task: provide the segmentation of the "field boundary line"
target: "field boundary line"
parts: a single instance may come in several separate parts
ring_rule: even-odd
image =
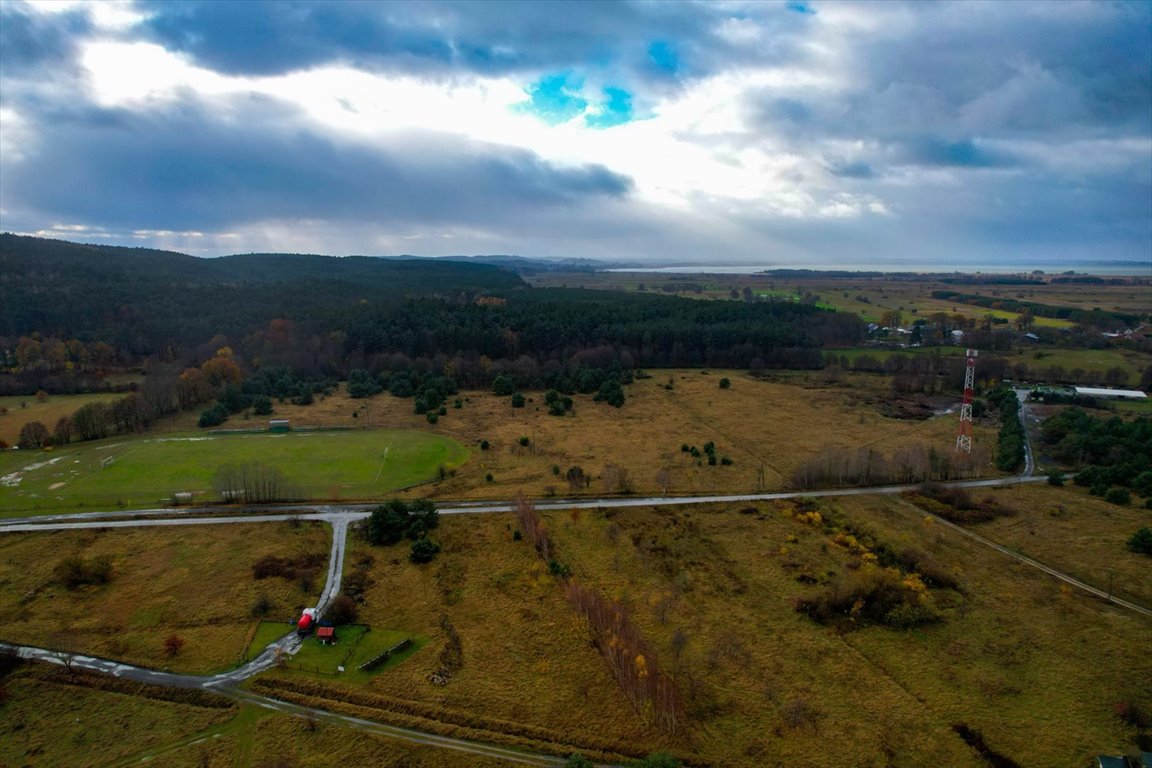
[[[1052,576],[1063,582],[1087,592],[1117,606],[1151,617],[1152,610],[1140,605],[1116,596],[1082,581],[1070,575],[971,531],[938,515],[934,514],[903,498],[897,497],[898,501],[941,524],[962,534],[982,544]]]

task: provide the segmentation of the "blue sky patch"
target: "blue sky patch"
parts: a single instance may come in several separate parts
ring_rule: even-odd
[[[570,73],[562,73],[544,77],[529,87],[530,103],[524,108],[550,124],[557,124],[565,122],[583,113],[589,102],[578,94],[583,86],[583,81],[572,77]]]
[[[680,63],[679,58],[672,46],[668,42],[662,41],[655,41],[650,44],[648,50],[648,56],[658,70],[670,74],[674,74],[678,72],[680,68]]]
[[[630,93],[622,88],[612,87],[606,87],[602,89],[605,99],[598,113],[585,116],[585,122],[589,127],[598,128],[606,128],[630,122],[633,116],[632,97]]]
[[[790,0],[786,4],[787,10],[804,15],[815,15],[816,12],[808,3],[803,0]]]

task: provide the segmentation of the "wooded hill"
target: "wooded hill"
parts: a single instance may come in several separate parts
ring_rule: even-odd
[[[785,301],[706,301],[667,296],[573,289],[530,288],[516,275],[493,266],[459,261],[280,254],[252,254],[205,259],[164,251],[83,244],[0,234],[0,348],[5,368],[22,379],[21,389],[47,376],[90,370],[98,356],[108,365],[111,350],[120,366],[149,361],[197,366],[226,344],[251,368],[275,365],[306,373],[342,376],[354,369],[398,371],[413,366],[440,371],[447,364],[471,378],[488,376],[491,361],[517,362],[516,379],[531,386],[541,367],[727,366],[732,367],[819,367],[821,345],[856,343],[865,333],[858,317]]]

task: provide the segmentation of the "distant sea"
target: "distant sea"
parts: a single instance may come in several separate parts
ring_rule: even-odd
[[[948,266],[925,264],[870,262],[866,264],[838,263],[833,264],[801,263],[784,263],[753,265],[729,265],[717,264],[675,265],[655,267],[613,268],[604,271],[673,274],[753,274],[773,270],[795,270],[948,274],[957,272],[967,274],[1026,274],[1038,269],[1049,275],[1071,272],[1087,275],[1152,277],[1152,259],[1144,262],[1134,260],[1082,261],[1059,263],[1043,263],[1039,261],[1028,263],[966,263]]]

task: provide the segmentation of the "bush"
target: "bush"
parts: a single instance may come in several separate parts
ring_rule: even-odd
[[[416,500],[409,503],[399,499],[393,499],[373,510],[368,519],[365,533],[369,542],[378,546],[387,546],[397,543],[406,536],[411,539],[421,538],[426,532],[438,527],[438,513],[433,503],[427,500]]]
[[[431,424],[436,424],[439,418],[438,414],[434,412],[426,412],[426,418],[427,422]]]
[[[205,428],[218,426],[224,423],[229,416],[229,412],[225,406],[217,402],[210,408],[202,412],[199,419],[198,424],[200,428]]]
[[[1112,487],[1105,492],[1104,498],[1107,502],[1118,505],[1125,506],[1131,503],[1131,495],[1127,489],[1119,487]]]
[[[261,594],[256,599],[250,609],[250,615],[254,618],[261,618],[266,616],[271,612],[273,605],[271,600],[267,595]]]
[[[354,599],[342,592],[334,598],[324,611],[323,618],[335,625],[342,625],[355,623],[358,618],[358,607]]]
[[[482,451],[487,451],[490,447],[490,442],[486,439],[482,439],[479,444]]]
[[[516,392],[511,397],[511,404],[513,408],[523,408],[526,402],[525,397],[522,393]]]
[[[521,436],[519,439],[519,445],[522,447],[527,447],[530,443],[530,438],[526,436]]]
[[[1064,485],[1064,474],[1056,469],[1048,474],[1047,481],[1050,486],[1061,487]]]
[[[112,558],[107,555],[100,555],[89,561],[78,555],[66,557],[58,563],[54,570],[56,580],[68,589],[73,590],[80,586],[90,584],[96,585],[109,583],[112,575]]]
[[[172,634],[166,638],[164,645],[166,654],[171,657],[176,656],[185,644],[185,640],[177,634]]]
[[[728,389],[732,386],[730,380],[726,377],[720,379],[719,384],[720,389]]]
[[[494,395],[501,396],[508,396],[513,394],[515,390],[515,384],[509,376],[501,375],[497,375],[492,383],[492,391]]]
[[[413,542],[409,558],[412,563],[421,564],[430,562],[440,550],[440,546],[429,539],[424,538]]]
[[[1127,548],[1131,551],[1142,554],[1152,556],[1152,528],[1148,527],[1142,527],[1130,537],[1127,543]]]

